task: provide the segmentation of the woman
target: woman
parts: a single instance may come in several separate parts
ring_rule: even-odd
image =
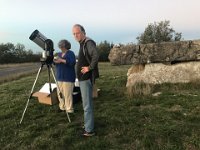
[[[69,113],[73,113],[74,112],[73,105],[73,91],[75,79],[75,66],[76,60],[74,52],[69,49],[71,49],[71,45],[70,42],[64,39],[59,42],[58,45],[61,51],[62,52],[58,53],[58,56],[54,58],[54,61],[56,65],[56,75],[58,83],[58,85],[63,96],[63,100],[58,93],[59,103],[60,110],[65,111]]]

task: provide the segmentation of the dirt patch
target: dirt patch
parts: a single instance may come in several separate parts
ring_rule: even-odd
[[[174,105],[169,109],[168,110],[168,111],[173,112],[178,112],[182,111],[182,106],[178,105]]]

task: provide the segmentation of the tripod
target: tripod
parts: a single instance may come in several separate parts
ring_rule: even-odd
[[[62,101],[64,101],[64,97],[60,90],[59,85],[58,87],[58,83],[55,77],[54,72],[52,68],[52,64],[48,63],[44,61],[41,61],[41,66],[38,71],[34,82],[32,88],[28,99],[24,110],[21,118],[20,123],[21,124],[23,120],[25,114],[31,98],[32,98],[33,92],[38,79],[40,74],[42,70],[44,65],[47,65],[48,72],[49,88],[51,98],[52,100],[52,93],[51,80],[50,73],[51,71],[54,80],[56,84],[59,95]],[[71,122],[68,112],[66,110],[67,117],[69,122]]]

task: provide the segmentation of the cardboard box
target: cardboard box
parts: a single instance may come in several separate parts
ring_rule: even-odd
[[[50,105],[58,104],[59,102],[57,95],[57,89],[55,84],[51,84],[52,88],[52,92],[50,95],[49,87],[49,83],[47,83],[39,90],[41,91],[36,92],[31,96],[36,97],[37,97],[39,102],[40,103]]]

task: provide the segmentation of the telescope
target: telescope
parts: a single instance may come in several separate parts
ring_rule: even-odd
[[[47,38],[41,33],[37,30],[35,30],[31,35],[29,38],[31,40],[35,43],[41,48],[45,51],[42,54],[42,58],[40,59],[41,63],[41,67],[39,69],[34,82],[29,96],[24,110],[20,121],[20,125],[22,123],[23,119],[29,104],[31,97],[32,99],[34,89],[37,82],[39,76],[41,72],[44,65],[46,65],[48,70],[48,74],[49,88],[50,96],[52,100],[52,93],[51,82],[50,73],[51,71],[54,80],[56,84],[58,92],[63,102],[64,100],[63,94],[62,94],[58,85],[58,83],[55,77],[54,72],[52,66],[54,56],[53,53],[54,49],[53,46],[53,42],[52,40]],[[67,116],[69,122],[71,122],[68,112],[66,112]]]
[[[52,40],[47,38],[41,33],[37,30],[36,30],[30,35],[29,39],[31,40],[38,45],[38,46],[44,50],[44,52],[42,54],[42,58],[39,60],[42,62],[44,62],[48,64],[52,64],[53,62],[53,57],[54,59],[53,53],[54,49],[53,42]]]

